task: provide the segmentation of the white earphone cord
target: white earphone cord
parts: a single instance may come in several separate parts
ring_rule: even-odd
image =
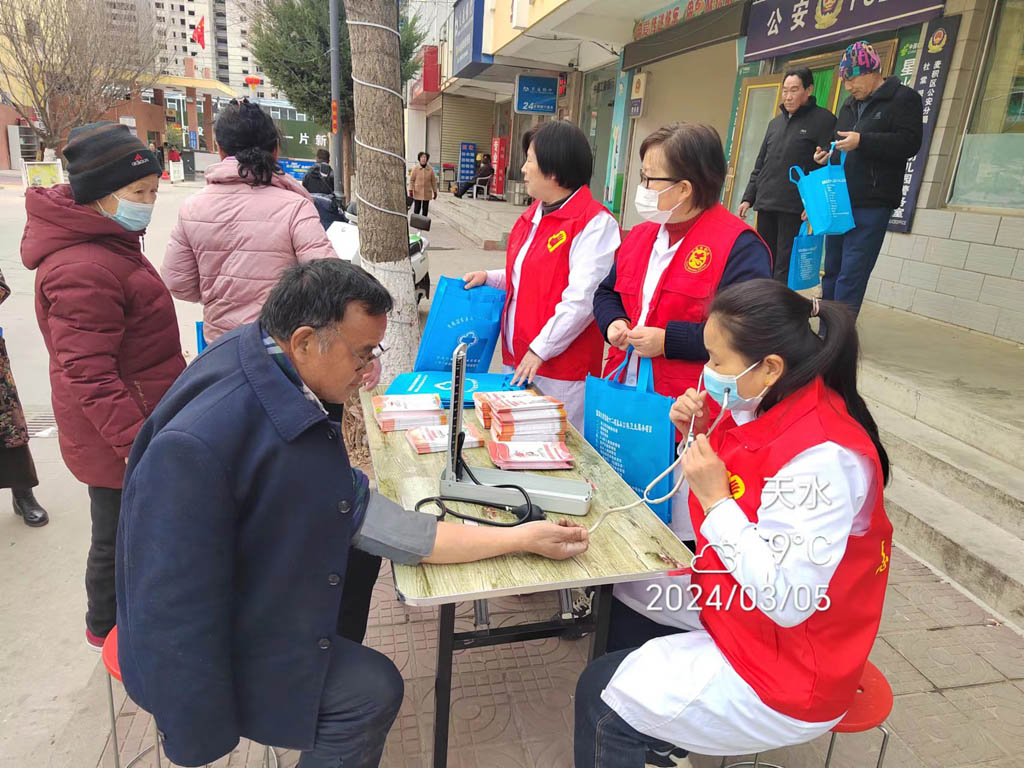
[[[655,499],[649,499],[649,493],[658,483],[677,468],[694,439],[693,430],[696,414],[691,417],[690,427],[684,448],[675,461],[646,486],[642,498],[627,505],[607,509],[588,530],[588,534],[592,534],[604,521],[611,514],[636,508],[645,503],[652,504],[658,504],[669,500],[677,494],[685,480],[685,476],[680,476],[671,491],[665,496]],[[725,402],[718,416],[705,434],[709,436],[722,420],[727,411],[730,390],[726,389],[724,398]]]

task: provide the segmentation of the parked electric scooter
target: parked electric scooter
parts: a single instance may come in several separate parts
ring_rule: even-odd
[[[359,243],[357,203],[353,201],[345,210],[341,208],[337,196],[314,194],[313,197],[329,240],[338,256],[358,266],[362,265]],[[420,233],[409,233],[409,253],[412,269],[417,301],[430,297],[430,284],[428,250],[429,240]],[[424,217],[413,215],[409,223],[412,227],[423,230],[429,230],[430,220]]]

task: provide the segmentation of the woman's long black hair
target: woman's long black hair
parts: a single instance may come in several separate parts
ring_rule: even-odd
[[[284,174],[274,157],[274,152],[278,148],[280,135],[273,119],[258,106],[244,99],[233,100],[219,111],[214,130],[218,145],[228,155],[237,158],[240,177],[250,181],[253,186],[270,185],[274,174]]]
[[[889,480],[889,459],[880,439],[877,426],[866,404],[857,390],[857,371],[859,344],[853,312],[843,303],[822,300],[818,302],[818,316],[828,331],[824,340],[812,330],[809,322],[815,303],[791,290],[781,283],[770,279],[756,279],[730,285],[715,296],[709,311],[728,335],[732,347],[750,363],[762,360],[770,354],[778,354],[785,363],[784,373],[767,392],[759,407],[760,412],[766,411],[820,376],[826,385],[842,396],[848,412],[865,430],[876,447],[885,483]]]

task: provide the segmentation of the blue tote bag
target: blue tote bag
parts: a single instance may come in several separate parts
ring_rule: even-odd
[[[466,368],[468,372],[487,373],[499,335],[506,292],[486,285],[469,290],[464,289],[464,280],[442,277],[433,298],[414,366],[414,371],[450,371],[453,351],[461,343],[467,343]]]
[[[855,227],[845,172],[845,153],[839,152],[839,165],[833,164],[832,159],[837,153],[833,152],[825,166],[807,174],[798,166],[792,166],[790,170],[790,180],[797,184],[799,193],[806,211],[811,230],[818,235],[841,235]]]
[[[820,283],[820,276],[825,237],[817,234],[808,234],[808,222],[803,222],[797,235],[794,239],[791,253],[788,280],[788,287],[793,290],[803,290],[815,287]]]
[[[588,376],[586,380],[584,424],[584,437],[641,498],[646,486],[675,460],[675,428],[668,417],[674,399],[654,392],[652,364],[650,358],[641,358],[638,367],[636,388],[618,382],[630,359],[628,353],[622,364],[606,378]],[[671,491],[674,479],[670,473],[648,494],[652,498],[661,498]],[[671,522],[671,499],[650,507],[666,523]]]

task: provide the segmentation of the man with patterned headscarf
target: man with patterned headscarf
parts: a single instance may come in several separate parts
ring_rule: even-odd
[[[835,149],[848,153],[845,169],[856,227],[843,235],[827,237],[822,288],[823,298],[845,301],[855,312],[859,311],[870,275],[880,250],[892,211],[901,205],[906,160],[918,153],[922,140],[922,100],[917,92],[901,84],[898,77],[883,77],[881,59],[871,45],[862,41],[851,44],[844,53],[839,64],[839,76],[850,95],[837,114]],[[828,161],[829,147],[818,147],[814,158],[820,165]]]

